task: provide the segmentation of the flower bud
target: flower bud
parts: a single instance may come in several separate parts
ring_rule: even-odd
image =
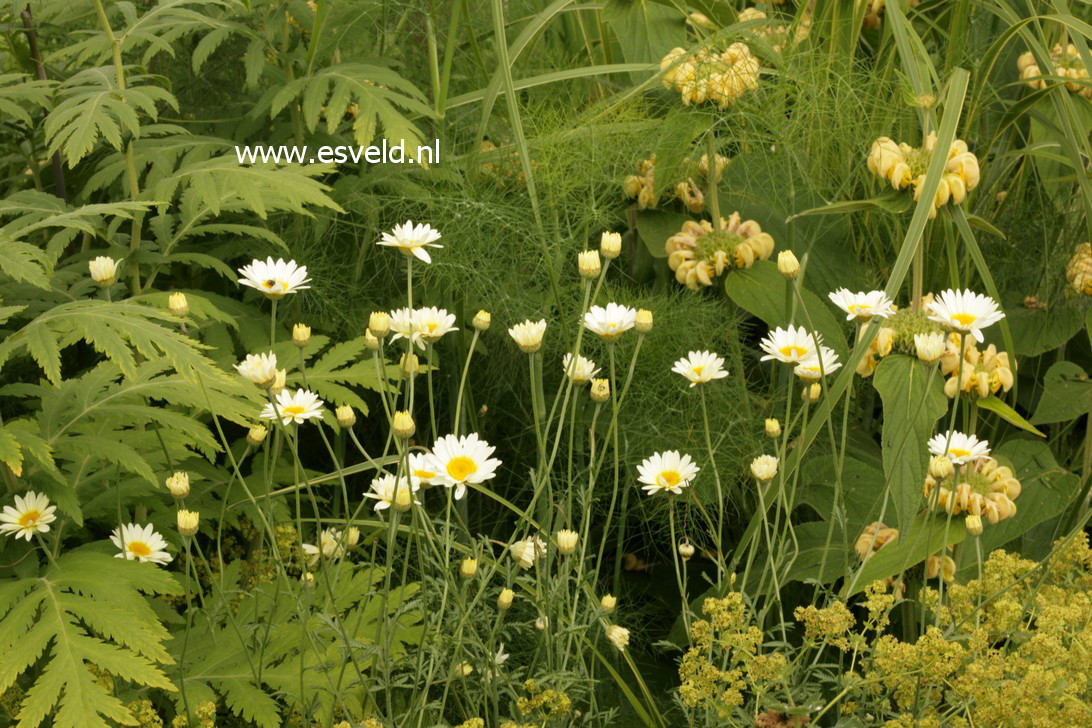
[[[345,533],[344,542],[345,547],[349,549],[353,549],[359,544],[360,538],[360,529],[354,526],[350,526]]]
[[[102,287],[107,287],[114,283],[117,273],[118,261],[106,256],[99,256],[89,262],[89,269],[90,275],[95,283]]]
[[[607,640],[620,651],[624,652],[629,643],[630,635],[629,630],[617,625],[610,625],[605,628]]]
[[[285,388],[287,373],[285,369],[278,369],[274,379],[270,387],[270,391],[274,394],[281,392]]]
[[[263,425],[259,424],[254,426],[248,431],[247,438],[248,443],[253,446],[256,447],[262,444],[267,434],[267,428]]]
[[[190,491],[190,485],[188,473],[182,471],[178,471],[166,479],[166,486],[171,495],[177,498],[182,498],[188,495]]]
[[[617,603],[617,598],[611,594],[608,593],[601,598],[600,604],[605,613],[610,614],[615,611]]]
[[[954,467],[952,461],[944,454],[939,456],[933,456],[930,461],[928,471],[930,476],[939,481],[951,476],[954,471]]]
[[[400,512],[406,512],[412,507],[413,501],[413,495],[411,489],[406,487],[398,487],[396,490],[393,505],[394,509]]]
[[[778,273],[787,280],[795,279],[799,273],[800,268],[799,261],[791,250],[779,251],[777,262]]]
[[[678,549],[678,553],[684,562],[689,561],[693,556],[695,552],[695,547],[687,541],[679,542]]]
[[[820,383],[814,382],[809,386],[803,387],[802,396],[807,402],[814,404],[819,400],[822,392],[822,387]]]
[[[309,343],[311,336],[311,328],[303,323],[298,323],[293,326],[292,333],[293,342],[299,347],[304,347]]]
[[[378,339],[382,339],[389,333],[390,327],[390,317],[386,312],[380,311],[375,311],[370,314],[369,321],[368,330],[372,335]]]
[[[780,437],[782,431],[780,423],[776,418],[769,418],[765,420],[765,433],[769,438],[774,439]]]
[[[944,352],[946,347],[946,340],[943,333],[925,333],[914,335],[914,340],[917,357],[925,364],[930,365],[938,361]]]
[[[414,354],[407,355],[403,354],[400,360],[400,368],[403,378],[408,378],[415,377],[419,372],[420,367],[418,355]]]
[[[599,276],[601,269],[601,264],[599,252],[595,250],[585,250],[578,253],[578,270],[581,277],[588,279],[593,279]]]
[[[968,533],[974,536],[977,536],[981,534],[983,530],[983,524],[980,516],[972,514],[965,517],[965,526]]]
[[[610,397],[610,383],[608,379],[603,379],[593,378],[591,381],[590,395],[593,401],[600,403],[606,402]]]
[[[488,330],[491,324],[491,314],[484,310],[479,310],[473,319],[472,324],[476,330],[483,332]]]
[[[415,424],[414,420],[408,411],[398,411],[394,414],[393,421],[393,427],[395,435],[403,440],[407,440],[413,436],[415,432]]]
[[[366,347],[371,351],[377,351],[379,348],[379,339],[373,335],[371,331],[367,330],[364,337]]]
[[[653,315],[651,311],[646,309],[639,309],[637,313],[635,324],[635,328],[638,333],[647,333],[653,326]]]
[[[497,606],[502,609],[507,609],[511,607],[514,597],[514,591],[509,588],[503,588],[500,593],[497,600]]]
[[[350,405],[341,405],[336,408],[335,413],[336,418],[339,425],[344,428],[351,428],[356,422],[356,413]]]
[[[556,540],[559,552],[565,555],[573,554],[578,544],[579,536],[577,532],[572,530],[563,529],[556,532]]]
[[[182,536],[187,537],[192,536],[197,533],[199,525],[199,514],[198,512],[181,509],[177,512],[177,524],[179,532]]]
[[[310,589],[315,587],[316,582],[315,577],[313,573],[308,571],[301,574],[300,581],[302,585],[306,588]]]
[[[171,293],[168,299],[168,309],[171,314],[181,317],[187,315],[189,311],[189,307],[187,299],[184,293],[181,292]]]
[[[474,577],[478,568],[478,561],[472,558],[466,558],[461,561],[459,569],[460,576],[465,579],[470,579]]]
[[[767,482],[773,479],[777,475],[779,462],[777,457],[770,455],[762,455],[753,460],[750,467],[753,476],[758,480],[762,482]]]
[[[457,664],[455,670],[455,675],[458,677],[463,678],[467,677],[474,672],[474,669],[469,662],[464,661]]]
[[[538,631],[543,631],[547,628],[549,624],[549,620],[547,616],[540,614],[535,622],[535,626]]]
[[[621,249],[621,234],[614,232],[604,232],[601,237],[600,251],[604,258],[611,260],[616,258],[620,255]]]

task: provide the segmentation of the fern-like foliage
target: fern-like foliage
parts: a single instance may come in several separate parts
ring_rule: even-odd
[[[366,415],[368,411],[368,405],[351,387],[361,387],[375,391],[384,391],[388,381],[395,379],[398,375],[397,364],[382,364],[377,372],[371,351],[367,351],[364,336],[335,344],[326,348],[330,338],[323,335],[313,335],[310,342],[302,351],[306,364],[304,373],[297,371],[290,373],[287,380],[290,385],[309,388],[333,405],[348,404]],[[291,342],[275,347],[279,359],[291,363],[300,355],[289,348]]]
[[[34,122],[30,112],[37,109],[47,109],[50,103],[50,93],[53,83],[48,81],[31,80],[26,74],[17,73],[0,74],[0,118],[7,117],[16,119],[28,126],[32,126]]]
[[[144,594],[179,594],[180,586],[169,573],[152,565],[120,560],[88,549],[66,553],[40,575],[0,582],[0,692],[7,690],[28,669],[34,679],[21,704],[17,717],[22,728],[33,728],[49,717],[56,728],[104,728],[114,724],[137,725],[124,704],[101,684],[92,668],[135,684],[171,691],[175,689],[161,667],[174,662],[164,645],[169,636]]]

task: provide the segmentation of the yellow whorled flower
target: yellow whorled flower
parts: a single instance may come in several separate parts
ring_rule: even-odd
[[[1080,294],[1087,296],[1092,296],[1092,244],[1086,242],[1077,246],[1072,257],[1067,264],[1066,273],[1067,278],[1075,291]]]
[[[1021,484],[1009,467],[1001,465],[993,457],[983,457],[953,472],[951,476],[938,480],[929,475],[925,479],[923,491],[928,504],[939,510],[949,511],[954,515],[965,513],[977,516],[985,516],[990,525],[1014,516],[1017,509],[1014,502],[1021,492]]]
[[[787,23],[775,18],[768,18],[766,13],[751,6],[740,11],[737,17],[737,23],[753,23],[753,27],[748,28],[743,31],[759,38],[777,52],[782,52],[787,48],[794,46],[807,38],[812,24],[811,13],[806,10],[794,27],[792,23]]]
[[[1008,392],[1013,387],[1014,377],[1007,352],[999,352],[992,343],[981,352],[970,337],[966,337],[966,344],[963,354],[963,362],[961,367],[959,350],[960,340],[959,334],[952,332],[948,337],[945,350],[940,359],[941,373],[949,377],[944,388],[948,397],[954,398],[960,391],[974,397],[987,397],[1000,391]]]
[[[681,48],[675,48],[662,59],[660,65],[665,87],[680,92],[684,105],[703,103],[707,101],[715,103],[722,109],[727,108],[742,94],[758,85],[759,62],[745,43],[735,42],[722,52],[703,48],[691,54]]]
[[[679,170],[680,178],[673,186],[665,187],[664,191],[670,198],[670,191],[691,213],[700,214],[705,211],[705,201],[703,187],[708,185],[708,177],[709,167],[707,154],[703,154],[699,161],[688,159],[684,160]],[[656,208],[657,203],[655,192],[655,170],[656,154],[638,164],[638,174],[625,177],[623,181],[623,190],[627,198],[637,200],[638,209]],[[716,155],[716,179],[720,180],[724,169],[729,162],[729,158],[722,155]]]
[[[856,369],[857,374],[864,378],[870,377],[874,372],[880,360],[891,352],[895,334],[894,329],[887,327],[881,327],[870,344],[868,350]],[[859,333],[863,336],[865,329],[861,328]]]
[[[1085,98],[1092,98],[1092,86],[1088,85],[1089,74],[1074,44],[1063,46],[1057,43],[1050,52],[1050,58],[1054,68],[1054,74],[1067,80],[1063,82],[1067,89]],[[1047,88],[1047,80],[1041,77],[1045,75],[1031,51],[1027,51],[1018,57],[1017,63],[1021,79],[1025,81],[1030,88],[1038,90]]]
[[[750,268],[756,259],[763,260],[769,259],[774,249],[774,239],[767,233],[762,232],[760,225],[755,220],[742,220],[738,212],[733,212],[727,220],[721,219],[720,230],[714,230],[712,223],[706,220],[699,222],[687,221],[680,232],[670,237],[665,244],[669,265],[675,273],[677,281],[693,290],[712,285],[714,278],[731,268]]]
[[[899,535],[898,529],[892,528],[879,521],[876,521],[866,527],[855,543],[855,549],[861,561],[866,561],[883,547],[896,541]]]
[[[915,148],[903,143],[898,143],[887,137],[880,137],[873,144],[867,159],[867,166],[872,173],[885,180],[897,191],[913,186],[915,200],[919,199],[926,182],[926,175],[937,141],[935,132],[930,132],[921,148]],[[950,145],[942,177],[934,197],[930,218],[935,217],[937,209],[949,203],[956,205],[961,204],[969,191],[977,187],[980,180],[980,172],[977,157],[969,151],[965,141],[957,139]]]

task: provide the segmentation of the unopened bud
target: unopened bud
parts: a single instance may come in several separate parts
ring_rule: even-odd
[[[593,401],[600,403],[606,402],[610,397],[610,383],[608,379],[591,379],[590,395]]]
[[[968,533],[972,535],[977,536],[981,534],[983,530],[983,524],[980,516],[972,514],[965,517],[965,526]]]
[[[356,422],[356,413],[350,405],[341,405],[336,408],[335,413],[336,418],[339,425],[344,428],[351,428]]]
[[[600,250],[603,257],[609,260],[616,258],[620,255],[621,249],[621,234],[614,232],[604,232],[601,237]]]
[[[822,390],[820,383],[816,382],[803,388],[802,396],[807,402],[815,404],[821,396]]]
[[[365,344],[368,349],[373,352],[379,350],[379,339],[373,335],[371,331],[369,330],[365,332]]]
[[[589,279],[593,279],[599,276],[601,269],[601,264],[599,252],[595,250],[585,250],[578,253],[578,270],[580,275],[584,278]]]
[[[382,339],[389,333],[390,327],[390,317],[386,312],[380,311],[371,312],[369,319],[368,330],[372,335],[378,339]]]
[[[601,607],[605,613],[610,614],[614,612],[617,604],[617,598],[611,594],[606,594],[601,599]]]
[[[262,444],[268,433],[267,428],[263,425],[259,424],[254,426],[248,431],[247,438],[248,443],[253,446],[256,447]]]
[[[507,609],[511,607],[514,597],[514,591],[509,588],[504,588],[500,593],[497,600],[497,606],[502,609]]]
[[[311,336],[311,328],[303,323],[298,323],[293,326],[292,333],[293,342],[299,347],[304,347],[309,343]]]
[[[782,431],[780,423],[776,418],[769,418],[765,420],[765,434],[772,439],[780,437]]]
[[[791,250],[779,251],[777,262],[778,273],[784,278],[788,280],[795,279],[799,273],[800,266],[797,258]]]
[[[197,533],[199,525],[199,514],[198,512],[181,509],[177,512],[177,524],[179,532],[182,536],[187,537],[192,536]]]
[[[415,423],[413,418],[408,411],[398,411],[394,414],[393,421],[393,427],[395,435],[403,440],[407,440],[413,436],[415,432]]]
[[[640,309],[637,313],[635,325],[635,328],[638,333],[647,333],[653,326],[653,315],[651,311],[646,309]]]
[[[576,531],[563,529],[556,532],[556,540],[559,552],[562,554],[567,555],[574,553],[578,544],[579,536]]]
[[[459,569],[460,575],[465,579],[470,579],[474,577],[478,568],[478,561],[472,558],[466,558],[461,561]]]
[[[483,332],[489,329],[491,322],[491,314],[484,310],[479,310],[473,319],[472,323],[475,329]]]
[[[695,552],[695,547],[685,540],[678,545],[678,553],[684,562],[689,561],[693,556]]]
[[[188,495],[190,491],[190,485],[188,473],[182,471],[178,471],[166,479],[166,486],[171,495],[177,498],[182,498]]]
[[[187,315],[189,311],[188,301],[184,293],[177,292],[170,294],[168,301],[168,309],[171,314],[181,317]]]
[[[929,475],[938,481],[942,480],[952,475],[954,471],[954,466],[951,460],[945,455],[939,455],[931,458],[929,465]]]

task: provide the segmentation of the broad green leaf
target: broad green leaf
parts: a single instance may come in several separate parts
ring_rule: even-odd
[[[648,0],[608,0],[602,11],[604,20],[613,32],[627,62],[659,62],[672,48],[686,45],[685,16],[678,8]]]
[[[1014,409],[1001,399],[994,394],[988,397],[977,400],[978,407],[996,414],[1002,419],[1011,424],[1030,433],[1042,437],[1046,435],[1036,428]]]
[[[1066,305],[1058,305],[1043,309],[1033,309],[1022,306],[1010,306],[1005,313],[1011,329],[1016,355],[1023,356],[1036,356],[1055,349],[1065,343],[1083,327],[1085,319],[1084,313]]]
[[[668,238],[681,230],[684,223],[692,218],[685,214],[664,210],[645,210],[637,213],[636,220],[637,231],[650,254],[656,258],[666,258],[665,244]]]
[[[1037,425],[1068,421],[1088,414],[1092,409],[1092,382],[1082,368],[1073,362],[1061,361],[1052,365],[1044,375],[1043,384],[1044,390],[1034,414],[1031,418],[1031,422]]]
[[[967,535],[963,517],[947,518],[947,514],[942,511],[920,513],[901,532],[900,541],[888,544],[873,555],[848,582],[845,596],[849,597],[864,590],[871,582],[890,578],[923,561],[930,555],[938,554],[944,546],[961,543]]]

